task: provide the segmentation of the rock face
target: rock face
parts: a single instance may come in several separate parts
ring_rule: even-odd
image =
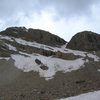
[[[35,62],[39,65],[43,63],[38,59],[35,60]]]
[[[100,35],[90,31],[82,31],[84,32],[80,32],[76,34],[76,35],[72,37],[71,41],[67,44],[67,48],[73,49],[76,50],[89,51],[95,51],[100,50]]]
[[[65,46],[66,41],[65,41],[59,37],[48,32],[42,30],[28,29],[24,28],[26,27],[10,27],[12,28],[8,28],[4,31],[0,32],[0,56],[3,57],[10,57],[11,54],[20,54],[20,52],[29,53],[27,54],[32,54],[34,53],[42,55],[47,57],[51,56],[55,58],[58,58],[66,60],[76,60],[74,59],[80,58],[80,57],[71,53],[68,53],[61,51],[62,49],[62,44],[64,44]],[[41,69],[46,70],[48,69],[46,65],[43,65],[42,64]],[[34,61],[39,65],[40,65],[43,63],[37,59]],[[43,44],[48,44],[46,45]],[[58,48],[59,50],[57,50]],[[57,46],[59,47],[56,47]]]
[[[49,32],[43,30],[37,29],[30,29],[32,28],[27,29],[24,27],[12,27],[8,28],[4,31],[0,32],[0,34],[14,37],[19,38],[21,38],[28,41],[35,41],[39,43],[53,46],[56,46],[59,45],[57,46],[65,44],[67,42],[65,40],[53,34],[52,34]]]

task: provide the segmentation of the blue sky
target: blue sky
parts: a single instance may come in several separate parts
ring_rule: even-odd
[[[78,32],[86,30],[93,31],[99,33],[100,33],[100,27],[99,29],[100,23],[100,1],[98,0],[1,0],[0,3],[0,30],[3,30],[8,27],[13,26],[24,26],[27,28],[37,28],[41,29],[46,30],[63,38],[67,41],[69,41],[73,35],[77,33]]]

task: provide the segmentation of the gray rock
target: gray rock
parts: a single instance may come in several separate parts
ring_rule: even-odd
[[[40,60],[39,59],[35,59],[35,61],[38,65],[42,64]]]
[[[89,31],[82,31],[84,32],[80,32],[78,33],[74,36],[72,38],[69,42],[67,46],[67,48],[73,49],[76,50],[89,51],[95,51],[100,50],[100,35],[96,33]]]
[[[24,27],[10,27],[5,30],[1,32],[0,33],[0,34],[8,36],[16,37],[17,38],[21,38],[28,41],[33,41],[43,44],[54,46],[60,46],[66,43],[67,42],[63,39],[53,34],[52,34],[49,32],[43,30],[37,29],[30,29],[32,28],[27,29]]]
[[[48,70],[48,67],[45,65],[43,64],[39,67],[43,70]]]

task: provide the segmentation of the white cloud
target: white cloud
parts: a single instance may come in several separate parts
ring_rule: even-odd
[[[37,28],[46,30],[51,32],[54,34],[58,35],[68,41],[69,41],[72,36],[79,31],[88,30],[94,31],[99,33],[100,31],[100,27],[99,29],[100,23],[100,16],[99,18],[100,10],[100,4],[98,0],[76,0],[37,0],[31,0],[29,1],[25,0],[19,1],[21,0],[10,0],[11,2],[6,1],[8,0],[1,0],[0,7],[0,30],[7,28],[5,27],[14,26],[25,26],[29,28]]]

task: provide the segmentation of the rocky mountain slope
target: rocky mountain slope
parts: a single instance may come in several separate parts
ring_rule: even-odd
[[[100,50],[100,34],[95,33],[90,31],[82,31],[84,32],[80,32],[76,34],[76,35],[72,37],[71,41],[68,43],[67,48],[73,49],[76,50],[89,51],[95,51]]]
[[[57,36],[45,31],[36,29],[27,29],[24,27],[10,27],[0,33],[0,92],[0,96],[2,100],[15,100],[13,99],[20,100],[52,100],[64,97],[68,97],[74,95],[78,95],[78,94],[100,89],[99,82],[100,84],[100,61],[99,54],[100,56],[99,49],[99,35],[94,33],[88,32],[88,31],[76,34],[69,43]],[[80,41],[80,38],[82,42],[78,45],[78,41]],[[84,44],[81,46],[79,45]]]
[[[35,29],[30,29],[32,28],[27,29],[24,27],[9,27],[11,28],[7,28],[4,32],[3,30],[0,34],[8,36],[17,38],[21,38],[27,41],[32,41],[33,42],[34,41],[39,43],[53,46],[56,46],[59,45],[57,46],[65,44],[67,42],[63,39],[62,39],[59,37],[53,34],[52,34],[49,32],[43,30]]]

